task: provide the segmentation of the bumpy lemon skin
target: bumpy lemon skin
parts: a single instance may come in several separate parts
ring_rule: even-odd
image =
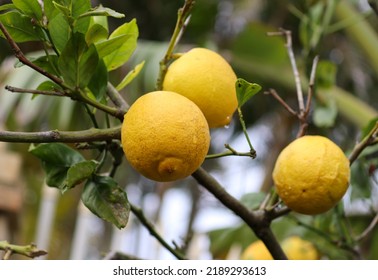
[[[326,212],[336,205],[344,195],[349,185],[350,171],[350,165],[348,160],[341,149],[334,143],[326,137],[314,135],[315,136],[304,136],[290,143],[280,154],[276,162],[273,173],[273,178],[278,195],[286,205],[294,211],[303,214],[314,215]]]
[[[185,96],[197,104],[204,114],[208,122],[210,128],[221,127],[229,124],[237,107],[237,101],[235,85],[237,78],[232,68],[226,60],[219,54],[211,50],[203,48],[193,48],[176,60],[169,66],[163,82],[163,90],[173,91]]]
[[[152,180],[163,182],[179,180],[191,175],[203,162],[208,151],[210,143],[210,134],[208,124],[201,110],[191,101],[185,97],[173,92],[161,91],[156,91],[145,94],[136,100],[125,115],[121,130],[121,136],[122,146],[126,157],[131,166],[146,177]]]

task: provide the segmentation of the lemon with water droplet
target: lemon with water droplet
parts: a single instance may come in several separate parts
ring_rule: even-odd
[[[194,48],[181,56],[169,66],[163,82],[163,90],[174,91],[192,100],[203,112],[208,122],[210,128],[225,126],[229,124],[237,107],[237,100],[235,86],[237,78],[230,64],[219,54],[211,50],[204,48]]]

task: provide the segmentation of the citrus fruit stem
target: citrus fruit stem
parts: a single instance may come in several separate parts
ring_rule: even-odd
[[[240,107],[237,108],[237,109],[239,116],[239,120],[241,124],[243,132],[245,136],[249,146],[250,150],[250,154],[252,158],[255,158],[256,156],[256,152],[254,148],[253,147],[248,134],[247,131],[245,123],[243,117],[242,112]]]

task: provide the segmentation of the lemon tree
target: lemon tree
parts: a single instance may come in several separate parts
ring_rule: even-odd
[[[278,194],[285,204],[298,213],[314,215],[326,212],[336,205],[344,195],[348,189],[350,177],[350,163],[344,153],[337,145],[327,138],[322,136],[312,136],[308,135],[295,140],[286,147],[280,154],[276,162],[273,172],[273,177]]]
[[[374,242],[377,219],[370,220],[375,213],[372,196],[377,167],[376,152],[378,126],[376,109],[337,86],[336,66],[329,62],[320,61],[318,69],[315,59],[308,80],[308,95],[304,96],[302,89],[307,83],[300,80],[310,64],[308,60],[319,49],[317,45],[326,34],[330,38],[338,25],[328,27],[334,9],[342,5],[336,16],[343,15],[341,22],[359,15],[350,11],[345,1],[306,1],[302,3],[309,15],[293,6],[296,16],[303,14],[297,40],[289,40],[291,33],[281,29],[268,35],[286,38],[286,48],[281,39],[274,40],[265,33],[271,26],[238,23],[222,34],[225,44],[216,45],[212,37],[194,41],[188,38],[189,45],[177,47],[182,34],[192,19],[196,22],[208,18],[192,14],[194,1],[186,0],[178,11],[170,42],[138,41],[139,27],[136,19],[124,20],[127,16],[103,5],[93,7],[90,0],[14,0],[0,7],[0,35],[18,61],[14,66],[31,69],[39,77],[14,74],[5,89],[18,94],[9,102],[3,102],[4,93],[0,95],[0,120],[5,120],[14,131],[0,131],[0,141],[30,143],[29,153],[38,158],[45,173],[43,182],[65,194],[75,188],[74,194],[94,214],[120,229],[126,227],[131,212],[157,241],[179,259],[187,259],[197,207],[208,206],[196,192],[197,183],[216,200],[215,207],[225,207],[240,218],[241,224],[209,234],[211,251],[215,259],[225,257],[234,243],[244,247],[253,240],[259,240],[245,250],[242,259],[314,259],[325,255],[316,251],[332,246],[349,258],[362,258],[365,253],[359,246],[369,236]],[[128,191],[139,187],[141,199],[148,192],[163,200],[164,191],[174,188],[191,195],[193,211],[188,223],[188,231],[183,243],[165,241],[159,230],[143,211],[144,201],[136,206],[128,200]],[[351,198],[362,189],[368,212],[353,230],[347,212],[340,203],[351,184]],[[260,192],[243,193],[241,197],[232,194],[232,188],[241,183],[243,191],[259,180],[238,180],[257,166],[262,167],[265,175]],[[367,24],[362,28],[345,30],[359,35],[369,33],[369,41],[356,43],[372,54],[367,62],[376,62],[376,49],[366,47],[378,38]],[[256,103],[247,102],[262,88],[299,121],[299,131],[292,125],[292,121],[269,100],[260,95]],[[38,105],[34,118],[26,130],[12,125],[20,119],[28,119],[29,103]],[[343,36],[343,48],[338,48],[336,40],[332,40],[333,56],[342,65],[342,52],[349,46]],[[298,41],[307,41],[299,68],[294,67]],[[369,77],[358,79],[348,77],[344,81],[360,81],[357,88],[366,90],[375,80]],[[285,101],[287,96],[297,90],[298,110]],[[73,121],[70,127],[51,124],[57,115],[65,124],[70,117]],[[218,161],[213,159],[238,155],[241,163]],[[239,134],[247,139],[247,152],[239,150],[240,146]],[[327,135],[343,140],[339,146],[351,153],[347,156]],[[12,253],[14,246],[0,241],[0,249]],[[220,130],[231,123],[236,110],[241,123]],[[41,52],[23,53],[29,44],[34,48],[41,45]],[[255,141],[265,145],[265,149],[257,152],[251,144]],[[296,131],[298,138],[282,149]],[[262,137],[268,130],[274,136],[268,141]],[[33,100],[19,98],[27,93],[33,94]],[[76,104],[68,109],[62,99]],[[210,0],[217,11],[225,8]],[[294,84],[288,69],[293,66]],[[227,31],[239,30],[229,38]],[[339,112],[343,125],[337,126]],[[229,175],[230,181],[216,178]],[[24,86],[27,81],[36,82],[31,86]],[[349,166],[359,158],[358,166]],[[60,101],[50,104],[50,97]],[[189,50],[184,53],[176,53],[180,49]],[[344,67],[342,75],[351,67]],[[272,121],[279,114],[279,122]],[[206,6],[204,15],[211,10]],[[321,51],[326,53],[327,43]],[[362,75],[366,71],[353,71]],[[318,99],[314,107],[312,98]],[[200,6],[207,1],[197,1]],[[216,151],[223,146],[226,151]],[[365,36],[353,36],[359,40]]]
[[[167,91],[154,91],[146,94],[142,96],[134,103],[126,114],[123,122],[121,135],[123,149],[128,160],[133,167],[145,176],[153,180],[160,181],[172,181],[185,178],[193,173],[203,162],[208,151],[210,143],[210,134],[208,125],[206,120],[200,109],[191,101],[185,97],[176,93]]]
[[[173,91],[185,96],[197,104],[204,114],[209,124],[210,128],[224,126],[229,124],[237,107],[237,100],[235,86],[237,78],[232,68],[222,56],[211,50],[203,48],[194,48],[182,55],[170,65],[164,79],[163,86],[163,90]]]

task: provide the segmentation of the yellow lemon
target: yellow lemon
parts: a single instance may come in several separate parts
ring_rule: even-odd
[[[301,239],[299,236],[293,236],[286,238],[282,243],[282,248],[286,255],[289,260],[315,260],[319,259],[318,251],[312,243],[306,240]]]
[[[317,250],[311,242],[304,240],[297,236],[293,236],[285,239],[282,243],[282,248],[284,252],[289,260],[315,260],[319,259]],[[257,240],[245,248],[241,255],[241,260],[274,260],[263,242],[261,240]]]
[[[241,257],[242,260],[273,260],[273,259],[270,253],[263,242],[261,240],[257,240],[252,243],[242,252]]]
[[[299,213],[311,215],[319,214],[328,211],[338,203],[344,195],[349,185],[350,171],[350,166],[349,161],[340,148],[333,142],[327,138],[322,136],[304,136],[295,140],[284,149],[282,151],[278,157],[273,172],[273,178],[278,195],[286,205],[294,211]]]
[[[171,64],[168,69],[163,82],[163,89],[176,92],[192,100],[203,112],[208,122],[210,128],[224,126],[230,123],[233,114],[237,107],[237,100],[235,86],[237,78],[232,68],[226,60],[216,52],[203,48],[194,48],[180,57]]]
[[[184,178],[192,174],[203,162],[208,151],[210,143],[210,134],[208,124],[201,110],[191,101],[185,97],[174,92],[162,91],[156,91],[145,94],[136,100],[125,115],[121,130],[121,134],[122,146],[126,157],[130,164],[139,172],[147,178],[158,181],[172,181]]]

